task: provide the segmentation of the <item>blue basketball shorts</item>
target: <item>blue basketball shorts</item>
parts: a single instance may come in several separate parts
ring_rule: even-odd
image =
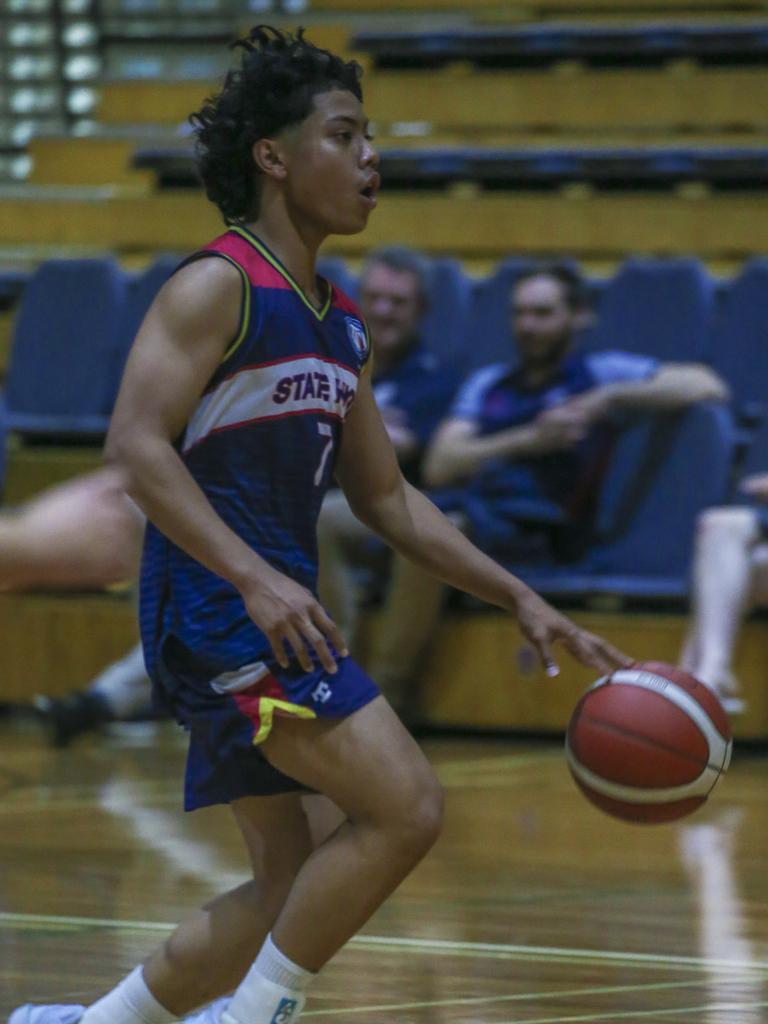
[[[337,659],[338,671],[333,676],[321,667],[308,674],[295,662],[286,670],[259,661],[212,678],[200,675],[190,654],[172,642],[164,645],[155,683],[161,690],[160,698],[190,735],[185,780],[184,806],[187,811],[214,804],[225,803],[247,796],[272,795],[294,791],[309,792],[308,788],[274,768],[261,752],[260,744],[268,737],[276,717],[306,719],[347,717],[373,700],[381,692],[372,680],[350,657]]]

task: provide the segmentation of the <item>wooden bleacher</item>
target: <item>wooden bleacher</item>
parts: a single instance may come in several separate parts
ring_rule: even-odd
[[[523,641],[511,618],[490,610],[446,615],[436,635],[433,648],[420,676],[424,724],[441,728],[508,731],[520,733],[556,733],[562,731],[581,693],[595,680],[597,674],[560,652],[561,675],[553,681],[537,669],[523,673],[517,665]],[[135,606],[129,593],[67,595],[41,593],[37,594],[0,594],[0,629],[4,638],[3,671],[0,681],[0,703],[30,703],[38,693],[59,697],[81,687],[108,663],[124,654],[137,640]],[[569,613],[581,626],[601,634],[638,659],[677,661],[686,624],[683,615],[576,611]],[[768,622],[756,619],[746,624],[739,639],[735,669],[743,684],[748,713],[733,720],[734,733],[740,739],[761,740],[768,736]],[[377,630],[376,616],[369,620],[369,630]]]
[[[595,194],[577,189],[553,195],[519,195],[458,193],[384,194],[365,234],[334,238],[325,251],[357,258],[376,245],[411,242],[434,254],[449,254],[469,258],[498,259],[512,252],[571,254],[586,259],[617,257],[628,252],[655,254],[697,254],[704,259],[741,259],[768,247],[768,197],[763,194],[724,194],[712,196],[696,190],[674,194]],[[122,252],[187,251],[224,228],[216,210],[201,195],[185,191],[146,196],[106,196],[97,190],[91,198],[34,190],[0,202],[0,237],[4,246],[36,245],[110,247]]]
[[[374,123],[386,131],[393,123],[414,122],[431,126],[431,130],[459,132],[475,138],[491,131],[499,135],[535,129],[602,132],[643,131],[656,134],[686,132],[766,132],[767,126],[768,77],[762,68],[674,68],[668,69],[590,70],[571,66],[551,71],[477,71],[455,66],[439,71],[375,71],[363,80],[366,111]],[[199,82],[162,82],[130,81],[107,82],[102,90],[98,116],[103,123],[117,126],[131,124],[178,126],[198,107],[210,89]]]

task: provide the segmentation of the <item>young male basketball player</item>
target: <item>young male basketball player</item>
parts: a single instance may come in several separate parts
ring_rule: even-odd
[[[228,1024],[287,1024],[298,1016],[313,976],[360,928],[434,843],[440,828],[441,791],[425,757],[367,676],[347,655],[342,638],[314,595],[316,572],[315,520],[326,488],[334,472],[356,514],[395,547],[453,585],[509,610],[553,674],[552,642],[561,641],[578,658],[603,673],[627,661],[603,641],[583,632],[474,548],[423,496],[404,482],[371,394],[367,332],[353,303],[314,273],[316,253],[327,235],[361,232],[376,204],[377,164],[361,102],[359,68],[290,35],[258,26],[243,43],[242,67],[229,75],[221,93],[194,116],[207,192],[232,227],[181,267],[160,294],[138,335],[125,376],[107,446],[108,458],[128,472],[128,490],[150,520],[144,552],[141,621],[146,660],[156,691],[191,733],[184,800],[188,809],[222,801],[230,805],[252,859],[254,878],[199,910],[110,993],[92,1006],[20,1007],[10,1024],[165,1024],[234,989],[231,999],[214,1003],[196,1017]],[[344,822],[314,849],[301,799],[308,792],[326,794],[344,814]]]

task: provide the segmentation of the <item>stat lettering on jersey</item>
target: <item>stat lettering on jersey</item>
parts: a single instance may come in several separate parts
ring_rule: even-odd
[[[332,391],[335,405],[348,412],[354,399],[355,389],[342,379],[338,377],[333,380],[325,372],[313,371],[280,378],[273,394],[273,401],[280,406],[290,401],[301,402],[309,398],[315,398],[322,402],[329,402]]]
[[[294,357],[270,363],[245,367],[223,380],[204,396],[188,424],[183,447],[185,452],[211,435],[224,429],[273,420],[285,416],[318,413],[344,421],[352,405],[357,389],[357,374],[353,369],[318,355]]]

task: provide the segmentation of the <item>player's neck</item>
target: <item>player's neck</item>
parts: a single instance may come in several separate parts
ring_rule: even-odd
[[[319,307],[324,299],[318,294],[316,274],[316,262],[317,252],[323,239],[312,237],[311,231],[300,231],[282,206],[277,204],[263,204],[259,217],[247,226],[278,258],[307,297]]]

